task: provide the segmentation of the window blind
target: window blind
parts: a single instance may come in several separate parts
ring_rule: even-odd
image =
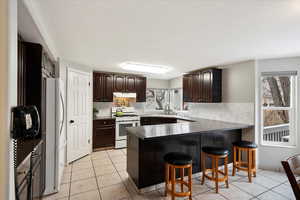
[[[297,76],[297,71],[275,71],[271,72],[262,72],[261,75],[264,76]]]

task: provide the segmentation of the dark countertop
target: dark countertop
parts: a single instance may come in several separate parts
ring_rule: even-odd
[[[143,140],[156,138],[161,137],[173,136],[178,135],[198,133],[202,133],[212,131],[220,131],[240,129],[250,128],[254,125],[247,124],[243,124],[226,122],[220,121],[212,120],[197,118],[187,118],[178,116],[177,118],[180,119],[194,121],[192,122],[187,122],[170,124],[154,125],[150,125],[137,127],[127,128],[128,134],[133,134]]]
[[[161,114],[160,114],[143,114],[139,116],[144,117],[152,117],[167,118],[175,118],[179,120],[183,120],[193,122],[198,121],[195,119],[186,117],[178,115]]]
[[[95,116],[94,115],[93,120],[100,120],[111,119],[115,119],[115,117],[110,116],[112,115],[109,115],[105,116]]]

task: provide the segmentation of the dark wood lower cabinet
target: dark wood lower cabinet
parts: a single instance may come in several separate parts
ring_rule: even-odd
[[[36,164],[32,170],[31,187],[31,199],[34,200],[40,200],[42,195],[40,190],[41,180],[41,175],[42,171],[41,168],[41,164],[40,162]]]
[[[98,120],[94,120],[93,123],[93,149],[109,147],[114,147],[115,145],[115,120],[113,119],[100,119]]]
[[[150,125],[157,125],[162,124],[173,123],[177,123],[177,119],[176,118],[168,117],[141,117],[141,126]]]
[[[44,192],[45,168],[42,162],[46,159],[43,155],[43,141],[40,141],[34,148],[34,150],[21,162],[17,168],[16,172],[17,178],[16,186],[17,194],[19,198],[19,200],[38,200],[42,199],[42,196]]]

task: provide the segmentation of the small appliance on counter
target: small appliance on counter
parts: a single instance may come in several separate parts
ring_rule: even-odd
[[[131,127],[135,127],[140,125],[140,117],[137,113],[134,107],[112,107],[112,117],[114,117],[116,122],[116,135],[115,148],[123,148],[127,147],[127,135],[126,128]]]

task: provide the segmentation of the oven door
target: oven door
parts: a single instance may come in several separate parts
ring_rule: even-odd
[[[138,121],[124,121],[122,122],[117,122],[116,125],[116,140],[126,140],[127,138],[127,133],[126,128],[139,126],[140,122]]]

